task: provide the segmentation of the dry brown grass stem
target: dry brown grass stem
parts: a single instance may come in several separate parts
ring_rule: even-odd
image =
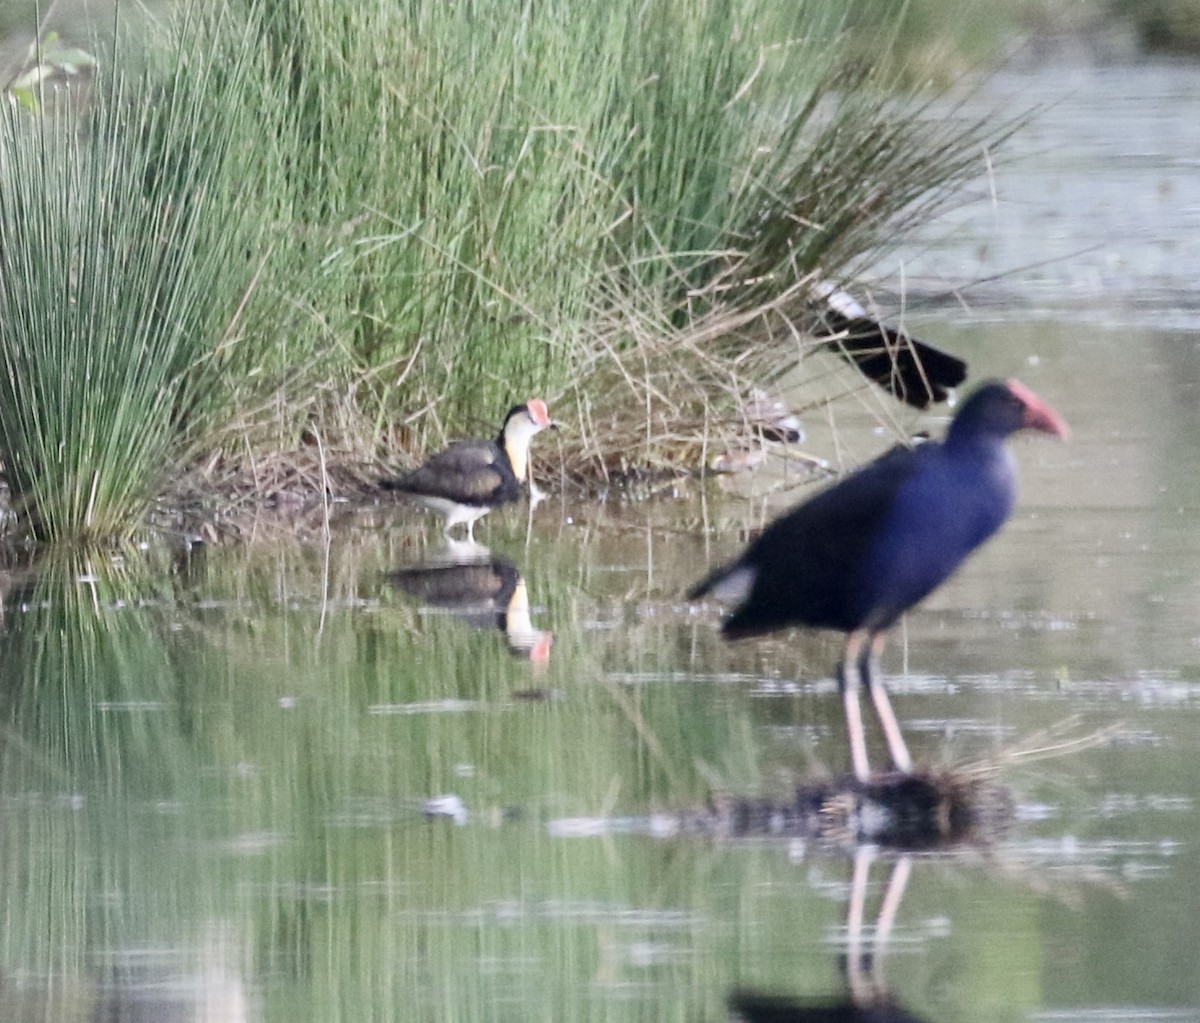
[[[755,443],[754,418],[748,407],[752,392],[789,372],[804,354],[822,343],[807,335],[808,314],[801,303],[811,281],[804,277],[770,300],[745,310],[717,303],[682,326],[646,314],[647,304],[623,300],[590,331],[573,384],[552,397],[557,417],[570,424],[559,445],[565,474],[580,481],[626,477],[644,472],[701,473],[713,452],[746,449]]]
[[[1031,735],[985,759],[955,767],[956,774],[969,775],[992,776],[1006,766],[1029,763],[1072,755],[1110,743],[1124,726],[1118,723],[1087,732],[1080,732],[1081,720],[1078,715],[1072,715]]]

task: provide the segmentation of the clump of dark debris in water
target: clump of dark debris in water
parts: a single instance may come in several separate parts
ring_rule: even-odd
[[[875,776],[864,782],[850,776],[803,781],[787,794],[746,796],[724,793],[714,796],[707,807],[679,821],[681,830],[726,839],[769,838],[799,838],[847,844],[870,843],[903,850],[931,850],[961,844],[987,844],[997,839],[1011,822],[1015,805],[1010,792],[993,779],[976,773],[960,773],[948,770],[908,774],[894,773]]]

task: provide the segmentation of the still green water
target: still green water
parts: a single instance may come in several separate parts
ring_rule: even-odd
[[[273,523],[278,539],[172,558],[160,553],[68,559],[7,579],[0,642],[4,705],[0,768],[0,1020],[724,1020],[727,992],[748,985],[805,998],[838,995],[852,865],[847,854],[812,844],[655,836],[649,815],[699,805],[713,784],[738,792],[781,792],[794,779],[849,767],[844,727],[831,675],[837,638],[796,634],[727,647],[717,638],[715,609],[688,607],[679,596],[711,563],[738,550],[748,528],[802,494],[770,471],[730,493],[689,483],[637,502],[546,500],[527,522],[523,510],[484,519],[477,535],[525,577],[530,623],[512,633],[424,606],[387,580],[389,571],[437,556],[435,524],[403,508],[340,509],[327,544],[317,520]],[[979,375],[1016,370],[1072,422],[1073,441],[1019,440],[1024,494],[1010,527],[898,630],[886,659],[898,712],[918,760],[936,765],[999,757],[1065,722],[1068,737],[1105,730],[1101,743],[1040,760],[1003,760],[1000,777],[1017,801],[1017,822],[994,847],[916,858],[881,970],[906,1008],[926,1020],[1200,1019],[1200,773],[1194,753],[1200,734],[1200,354],[1194,336],[1070,330],[1037,324],[962,327],[946,342],[973,359]],[[836,449],[861,459],[886,442],[848,402]],[[867,891],[871,917],[893,860],[882,854]],[[537,630],[554,633],[545,664],[523,657]],[[827,432],[811,421],[808,448],[833,453]],[[434,797],[462,813],[427,817]]]

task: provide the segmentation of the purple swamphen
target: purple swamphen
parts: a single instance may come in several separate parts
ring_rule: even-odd
[[[896,769],[907,774],[913,765],[877,668],[887,630],[907,611],[947,579],[974,550],[998,530],[1012,512],[1016,490],[1013,459],[1004,442],[1012,434],[1026,427],[1067,438],[1069,430],[1062,418],[1023,384],[1011,380],[981,384],[956,414],[943,441],[892,450],[774,521],[735,561],[715,571],[689,592],[689,600],[708,594],[737,605],[722,627],[727,639],[747,637],[794,625],[840,630],[848,635],[838,675],[845,706],[855,775],[865,781],[869,770],[858,696],[864,682],[871,693]]]

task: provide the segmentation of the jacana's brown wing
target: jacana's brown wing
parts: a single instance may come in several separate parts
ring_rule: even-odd
[[[385,484],[387,488],[421,496],[436,497],[464,504],[492,504],[514,499],[520,489],[503,454],[495,444],[480,442],[457,442],[434,456],[424,465],[403,477]]]
[[[490,561],[408,566],[395,570],[388,575],[389,580],[411,596],[433,606],[454,609],[477,610],[496,610],[505,608],[520,577],[515,565],[505,559],[494,558]]]

